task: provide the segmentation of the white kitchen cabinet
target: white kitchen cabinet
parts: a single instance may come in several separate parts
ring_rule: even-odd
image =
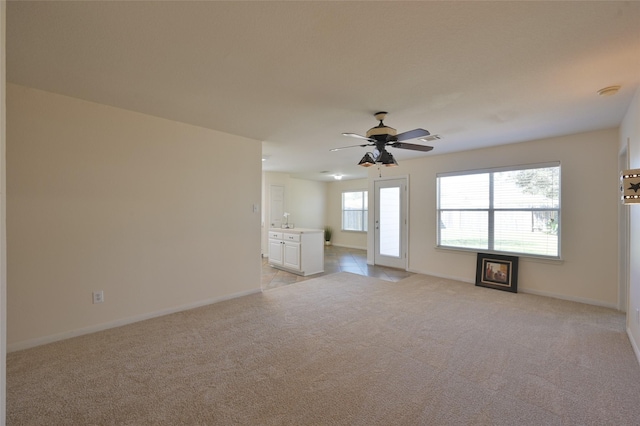
[[[283,261],[283,266],[290,269],[301,270],[301,247],[300,243],[284,241],[283,248],[284,246]]]
[[[275,228],[269,231],[269,264],[274,267],[305,276],[314,274],[324,272],[324,239],[322,230],[309,229],[303,228],[282,230]]]
[[[284,249],[282,237],[282,233],[279,233],[276,238],[272,238],[272,234],[270,231],[269,236],[269,263],[276,265],[282,265],[284,259],[283,252],[284,254]]]

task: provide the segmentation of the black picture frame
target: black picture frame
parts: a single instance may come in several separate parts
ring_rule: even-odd
[[[476,286],[484,287],[511,292],[517,293],[518,271],[518,257],[514,256],[501,255],[484,253],[478,253],[477,257]]]

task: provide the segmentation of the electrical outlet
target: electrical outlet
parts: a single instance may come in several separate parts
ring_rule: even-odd
[[[93,303],[95,304],[104,302],[104,294],[102,290],[100,291],[94,291],[93,294]]]
[[[636,309],[636,321],[639,326],[640,324],[640,309]]]

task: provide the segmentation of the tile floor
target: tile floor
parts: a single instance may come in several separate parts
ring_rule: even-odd
[[[398,281],[413,274],[403,270],[386,267],[367,265],[366,258],[366,251],[362,250],[333,246],[325,246],[325,265],[323,273],[311,275],[306,277],[301,276],[271,267],[268,263],[268,258],[264,257],[262,261],[262,289],[266,290],[338,272],[349,272],[361,275],[376,277],[383,280],[392,281]]]

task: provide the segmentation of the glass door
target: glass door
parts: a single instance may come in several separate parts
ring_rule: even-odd
[[[406,231],[407,227],[406,212],[406,201],[407,191],[406,178],[381,180],[374,182],[375,196],[374,224],[375,252],[374,263],[378,265],[406,269],[407,264],[406,247]]]

